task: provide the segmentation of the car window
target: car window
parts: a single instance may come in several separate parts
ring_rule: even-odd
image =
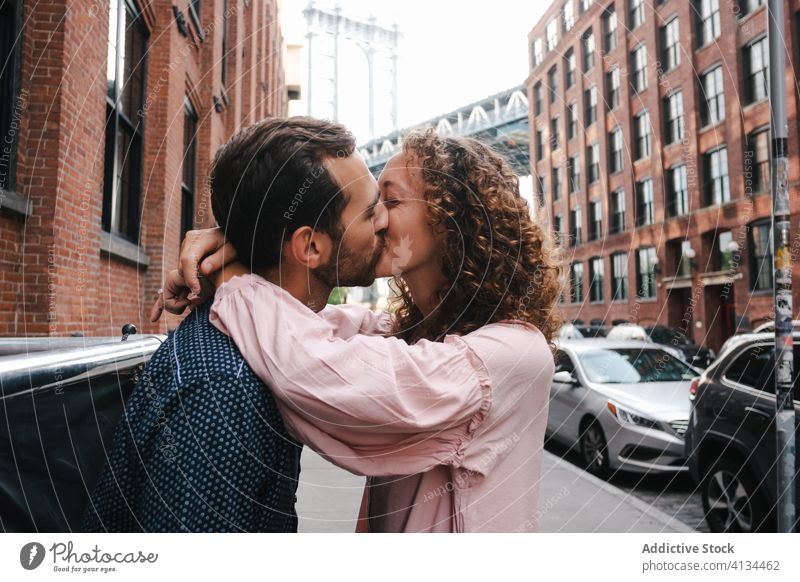
[[[699,374],[686,364],[666,351],[659,349],[617,348],[588,350],[579,357],[589,381],[606,384],[637,383],[646,382],[668,382],[690,380]]]
[[[569,372],[574,375],[575,374],[574,369],[575,371],[574,365],[569,355],[564,352],[559,350],[557,354],[555,372],[564,371]]]
[[[757,345],[744,350],[725,371],[724,375],[726,379],[772,394],[775,394],[774,361],[774,345]],[[800,362],[800,346],[795,345],[793,350],[794,362]],[[798,375],[798,367],[795,363],[793,367],[793,382],[796,386]]]

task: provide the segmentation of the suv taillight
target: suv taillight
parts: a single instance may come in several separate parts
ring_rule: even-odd
[[[698,388],[699,382],[699,378],[697,377],[693,379],[692,380],[690,386],[689,393],[689,397],[690,401],[695,399]]]

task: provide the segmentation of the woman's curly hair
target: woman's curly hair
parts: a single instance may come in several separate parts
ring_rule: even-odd
[[[475,139],[439,136],[433,129],[409,133],[404,139],[404,150],[409,166],[420,170],[424,184],[424,196],[433,225],[443,225],[446,230],[446,239],[441,268],[447,284],[438,291],[438,307],[425,318],[418,308],[401,276],[391,281],[396,295],[391,305],[395,313],[395,335],[411,342],[421,339],[442,340],[445,334],[465,335],[489,323],[512,319],[528,322],[537,327],[551,344],[562,323],[562,315],[557,305],[562,285],[562,258],[549,230],[531,219],[528,205],[519,192],[519,180],[507,161],[490,147]]]

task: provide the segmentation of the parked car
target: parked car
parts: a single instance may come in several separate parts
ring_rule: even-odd
[[[724,353],[692,384],[692,406],[689,426],[686,436],[686,449],[691,475],[698,484],[708,525],[712,532],[743,532],[776,531],[775,507],[776,501],[776,452],[774,376],[774,335],[769,333],[734,335]],[[793,385],[797,385],[800,356],[800,331],[794,331],[794,364]],[[794,397],[796,436],[800,427],[800,403],[796,392]],[[800,499],[800,472],[797,463],[795,481],[797,499]]]
[[[588,471],[602,477],[617,469],[641,473],[687,471],[683,435],[687,426],[689,414],[689,391],[691,380],[699,376],[699,371],[656,344],[647,342],[587,338],[582,340],[559,340],[556,367],[551,387],[547,431],[549,438],[578,450]]]
[[[581,339],[584,337],[576,325],[567,323],[562,325],[559,332],[559,339],[563,340],[570,339]]]
[[[698,368],[706,368],[716,356],[712,350],[696,345],[681,332],[661,325],[642,326],[630,323],[625,323],[613,327],[606,336],[610,339],[648,341],[660,344],[663,348],[682,359],[689,364]]]
[[[120,341],[120,337],[92,338],[28,338],[0,339],[0,502],[0,529],[6,532],[70,532],[77,528],[88,499],[88,493],[105,463],[105,452],[109,447],[123,406],[145,364],[165,338],[157,335],[135,335]]]
[[[768,321],[761,324],[754,329],[753,329],[752,333],[773,332],[775,331],[774,326],[774,321]],[[792,325],[795,329],[800,328],[800,320],[793,320]]]
[[[606,337],[607,334],[611,327],[603,325],[585,324],[583,325],[577,325],[575,326],[581,333],[583,337],[591,338],[596,337]]]

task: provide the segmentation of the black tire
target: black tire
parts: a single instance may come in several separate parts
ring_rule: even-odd
[[[580,450],[584,468],[590,473],[605,480],[609,476],[610,472],[609,465],[609,456],[607,446],[607,442],[600,424],[596,421],[593,421],[585,427],[580,436],[579,442]]]
[[[723,457],[714,462],[701,481],[701,496],[707,524],[710,530],[715,533],[744,533],[767,532],[775,530],[766,500],[746,466],[727,457]]]

